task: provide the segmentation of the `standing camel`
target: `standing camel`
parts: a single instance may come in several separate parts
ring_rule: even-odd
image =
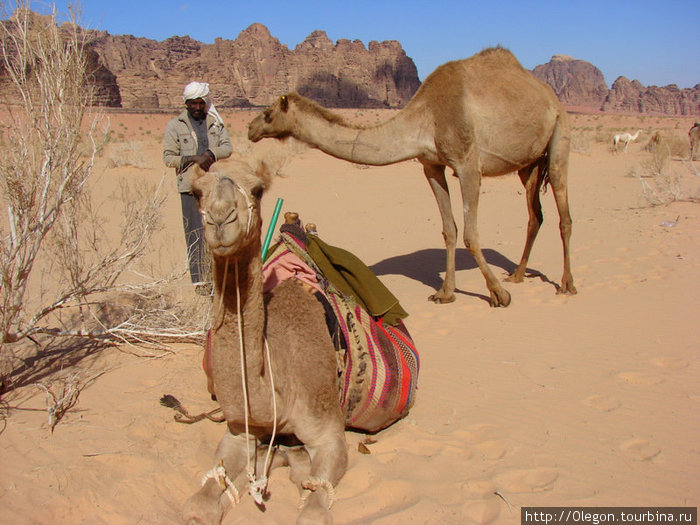
[[[511,300],[510,295],[491,271],[480,248],[477,230],[477,211],[482,176],[495,176],[517,171],[525,187],[529,217],[525,247],[519,265],[507,280],[514,282],[522,282],[532,246],[543,220],[539,192],[543,184],[551,183],[559,215],[564,257],[564,270],[559,293],[576,293],[570,268],[570,249],[571,222],[567,192],[567,172],[570,138],[570,130],[567,114],[550,87],[525,70],[509,51],[499,47],[486,50],[468,59],[445,63],[428,76],[410,102],[391,119],[374,127],[362,127],[349,124],[339,116],[294,93],[283,96],[249,123],[248,138],[254,142],[263,138],[292,136],[335,157],[359,164],[385,165],[415,158],[423,164],[423,170],[438,203],[446,247],[446,274],[441,288],[429,298],[437,303],[454,302],[457,227],[452,212],[444,168],[450,167],[459,179],[464,209],[464,241],[484,276],[489,290],[491,306],[507,306]]]
[[[628,147],[630,142],[636,141],[638,137],[642,130],[637,130],[635,134],[633,135],[627,132],[622,133],[614,135],[613,140],[613,146],[616,152],[620,143],[624,143],[624,152],[626,153]]]
[[[695,159],[695,155],[700,149],[700,122],[695,122],[694,126],[689,130],[690,154],[690,159],[691,161]]]
[[[220,405],[228,427],[216,451],[217,466],[206,476],[201,489],[186,502],[183,518],[187,524],[220,524],[228,498],[235,501],[247,486],[257,503],[262,505],[268,469],[303,458],[308,475],[299,481],[303,507],[297,523],[330,523],[334,489],[347,468],[347,449],[344,431],[347,417],[340,401],[336,352],[327,327],[324,307],[297,279],[287,279],[263,294],[260,200],[265,185],[246,164],[234,162],[227,165],[231,173],[206,173],[197,168],[191,185],[203,219],[204,238],[213,256],[214,292],[209,387]],[[306,452],[297,449],[289,452],[272,451],[275,435],[294,435],[304,446]],[[400,416],[389,407],[379,407],[374,423],[378,429],[387,426]],[[269,448],[261,446],[259,440],[269,437]]]

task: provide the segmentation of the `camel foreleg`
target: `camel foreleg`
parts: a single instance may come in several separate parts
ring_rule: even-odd
[[[486,281],[487,287],[490,292],[490,306],[495,307],[507,307],[511,301],[510,293],[503,287],[490,268],[484,256],[479,243],[477,226],[478,206],[481,179],[475,159],[472,163],[465,163],[465,166],[456,172],[460,180],[464,211],[464,243],[474,258]]]
[[[456,250],[457,228],[452,214],[449,191],[445,176],[445,167],[436,165],[424,165],[424,172],[436,199],[440,213],[443,229],[442,233],[446,248],[446,266],[445,277],[441,287],[436,293],[429,296],[429,300],[439,304],[448,303],[455,301],[454,289],[455,291]]]
[[[189,525],[201,525],[220,524],[226,509],[229,503],[233,504],[245,493],[248,483],[246,468],[249,463],[247,455],[251,451],[250,464],[255,465],[256,472],[263,472],[266,446],[257,445],[257,441],[254,437],[243,434],[235,435],[228,430],[220,442],[215,455],[214,468],[205,475],[201,489],[186,501],[183,512],[184,522]],[[287,464],[286,456],[274,454],[270,469]]]
[[[301,494],[301,512],[297,520],[297,525],[316,524],[332,524],[330,509],[335,499],[335,487],[345,473],[348,461],[347,448],[342,419],[332,424],[327,425],[325,429],[317,432],[311,432],[303,438],[299,435],[310,458],[310,467],[309,476],[297,481]]]

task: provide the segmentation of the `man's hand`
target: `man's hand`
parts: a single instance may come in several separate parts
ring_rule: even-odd
[[[193,162],[198,164],[204,171],[208,171],[211,166],[214,162],[214,157],[208,150],[202,154],[198,155],[188,156],[185,159],[185,165]]]

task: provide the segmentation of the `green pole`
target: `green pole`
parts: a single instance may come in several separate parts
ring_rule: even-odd
[[[264,263],[267,253],[276,225],[278,218],[283,202],[283,198],[278,198],[275,208],[272,215],[271,219],[262,248],[262,259]]]

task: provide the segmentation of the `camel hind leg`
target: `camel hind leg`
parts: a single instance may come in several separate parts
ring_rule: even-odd
[[[521,259],[517,267],[513,272],[506,280],[510,282],[519,283],[523,281],[526,270],[529,257],[536,237],[543,222],[542,208],[539,193],[544,178],[545,162],[542,157],[536,162],[525,168],[518,171],[520,179],[526,191],[526,195],[528,214],[527,236]]]
[[[567,117],[561,115],[549,144],[547,169],[550,183],[554,196],[559,216],[559,226],[563,249],[563,272],[560,289],[556,290],[558,294],[576,294],[570,263],[570,241],[572,230],[572,221],[569,208],[567,182],[569,152],[570,146],[570,137],[568,131],[568,124],[564,124],[561,119]]]

